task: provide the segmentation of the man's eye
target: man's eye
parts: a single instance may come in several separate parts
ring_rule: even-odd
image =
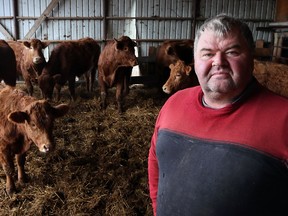
[[[201,56],[206,57],[212,57],[214,55],[211,53],[205,53]]]
[[[225,53],[227,54],[225,55],[232,56],[238,56],[239,54],[239,52],[235,51],[230,51]]]

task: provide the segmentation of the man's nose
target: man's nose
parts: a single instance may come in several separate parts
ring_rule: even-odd
[[[220,66],[227,65],[227,61],[225,57],[225,54],[220,52],[218,52],[214,55],[213,59],[212,66]]]

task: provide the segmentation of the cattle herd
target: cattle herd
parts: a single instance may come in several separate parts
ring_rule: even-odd
[[[97,69],[99,73],[97,77],[100,93],[100,107],[105,110],[107,103],[107,88],[116,87],[116,100],[118,113],[124,112],[123,99],[129,92],[129,82],[132,70],[138,63],[134,48],[137,44],[127,36],[123,36],[107,42],[102,51],[99,44],[93,38],[84,38],[77,41],[70,41],[59,43],[52,51],[47,63],[42,52],[49,44],[36,39],[30,41],[20,42],[0,40],[0,80],[5,82],[0,87],[0,161],[6,176],[6,193],[11,196],[17,191],[13,178],[14,170],[14,157],[16,162],[18,173],[18,180],[20,184],[25,182],[27,178],[24,169],[26,152],[33,143],[37,146],[41,152],[48,152],[54,149],[53,130],[53,123],[55,119],[64,115],[69,111],[69,105],[61,103],[57,105],[52,105],[51,100],[59,102],[61,89],[67,82],[72,102],[76,100],[75,87],[76,77],[85,76],[87,91],[92,93]],[[165,41],[159,46],[156,58],[156,71],[155,78],[162,91],[170,95],[182,89],[199,84],[193,68],[193,40],[182,40],[172,41]],[[264,85],[271,83],[279,74],[268,73],[275,68],[280,68],[279,64],[265,64],[256,60],[254,73],[257,79]],[[287,65],[281,65],[283,77],[277,81],[282,83],[281,89],[287,89]],[[25,82],[27,91],[25,92],[17,88],[16,80],[21,76]],[[43,98],[36,98],[33,94],[33,86],[39,87]],[[274,90],[278,93],[288,97],[288,91],[282,92]],[[276,82],[273,86],[278,86]]]

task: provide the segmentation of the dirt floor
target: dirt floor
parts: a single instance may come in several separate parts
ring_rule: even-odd
[[[11,197],[5,193],[5,174],[0,168],[0,215],[4,216],[21,215],[60,215],[103,216],[107,215],[120,216],[131,216],[135,215],[152,216],[152,209],[148,191],[147,174],[147,157],[156,118],[159,110],[167,98],[160,94],[154,89],[136,86],[132,88],[129,95],[125,100],[125,114],[119,115],[115,106],[115,89],[109,89],[109,104],[106,110],[100,110],[99,94],[96,90],[93,94],[87,94],[84,87],[80,86],[77,88],[78,100],[71,105],[69,113],[55,122],[54,135],[56,143],[56,150],[46,155],[39,152],[35,145],[29,150],[25,167],[30,180],[24,187],[16,186],[19,192]],[[68,89],[63,88],[61,102],[69,103]],[[36,97],[41,96],[36,90]]]

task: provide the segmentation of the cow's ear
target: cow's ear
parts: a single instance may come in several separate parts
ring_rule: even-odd
[[[118,41],[115,39],[113,40],[116,40],[116,50],[122,50],[124,48],[124,44],[120,41]]]
[[[188,76],[189,76],[192,69],[192,68],[189,64],[187,67],[186,65],[184,69],[186,74]]]
[[[176,66],[174,64],[170,64],[169,67],[171,70]]]
[[[42,49],[45,49],[50,43],[51,42],[42,42]]]
[[[169,55],[175,55],[175,51],[173,47],[169,46],[168,48],[167,46],[166,53]]]
[[[25,121],[29,119],[29,115],[26,112],[16,111],[11,113],[8,116],[8,120],[14,123],[21,124],[21,123],[25,123]]]
[[[137,45],[137,43],[133,41],[133,46],[136,47]]]
[[[31,44],[30,42],[26,41],[24,41],[23,44],[25,47],[30,48]]]
[[[59,105],[52,107],[51,108],[51,112],[54,117],[57,118],[64,116],[69,110],[69,105],[65,104],[59,104]]]

